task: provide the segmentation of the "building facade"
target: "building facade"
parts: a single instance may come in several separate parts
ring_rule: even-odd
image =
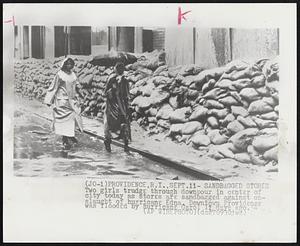
[[[279,55],[279,29],[248,29],[226,28],[180,28],[179,27],[166,29],[165,38],[165,48],[167,56],[168,65],[191,64],[196,64],[208,68],[216,67],[224,65],[232,60],[239,59],[252,62],[262,58],[272,58]],[[179,39],[176,37],[185,37]]]
[[[74,55],[98,55],[106,53],[112,49],[119,51],[137,53],[150,52],[156,49],[164,49],[164,29],[148,29],[140,27],[103,27],[81,26],[72,26],[68,27],[64,26],[56,26],[52,27],[46,26],[15,26],[15,58],[18,59],[34,58],[39,59],[51,58],[63,56],[67,54]]]
[[[234,59],[242,59],[248,61],[252,61],[263,58],[271,58],[279,54],[279,33],[278,29],[246,29],[224,28],[186,28],[182,27],[166,28],[124,27],[64,26],[15,26],[15,58],[20,59],[33,58],[40,59],[60,57],[68,54],[73,55],[97,55],[104,54],[111,50],[137,53],[150,52],[154,50],[165,50],[167,58],[168,65],[196,64],[208,68],[221,66]]]

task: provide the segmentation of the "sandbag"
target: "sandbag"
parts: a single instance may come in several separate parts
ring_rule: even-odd
[[[186,94],[186,96],[187,98],[192,100],[196,99],[199,95],[199,92],[196,90],[189,89]]]
[[[132,95],[137,96],[140,94],[141,94],[141,93],[138,87],[135,87],[131,89],[129,93]]]
[[[203,98],[208,99],[212,99],[217,100],[220,95],[226,93],[226,90],[219,88],[215,88],[209,91],[204,95],[203,94]]]
[[[154,105],[160,104],[169,98],[170,95],[171,94],[166,91],[160,90],[153,90],[150,97],[151,100]]]
[[[239,104],[236,99],[231,96],[228,96],[224,98],[220,98],[218,101],[224,105],[226,106],[239,105]]]
[[[171,123],[184,123],[188,121],[188,117],[189,117],[191,112],[191,108],[189,107],[185,107],[183,108],[177,109],[170,114],[170,119]]]
[[[135,87],[138,87],[143,86],[147,84],[147,82],[150,83],[152,82],[148,81],[149,80],[148,76],[147,78],[144,78],[140,80],[135,83]]]
[[[191,141],[193,144],[194,145],[198,147],[199,146],[208,146],[210,143],[210,138],[202,133],[196,132],[196,134],[195,134],[191,137]]]
[[[222,144],[224,145],[219,145],[217,151],[218,149],[218,152],[222,154],[225,158],[229,158],[233,159],[235,158],[235,154],[230,150],[226,144]]]
[[[273,107],[275,107],[278,103],[278,101],[272,97],[263,97],[262,100],[263,101],[269,105]]]
[[[202,71],[197,75],[195,77],[195,84],[198,89],[202,89],[203,84],[208,81],[206,80],[211,78],[216,79],[222,75],[224,73],[225,69],[224,67],[216,67],[218,68],[209,69]]]
[[[207,114],[208,111],[209,110],[201,105],[200,105],[196,107],[193,111],[190,117],[189,116],[189,120],[193,121],[196,120],[201,120],[205,118]]]
[[[232,90],[236,90],[236,89],[233,85],[233,81],[232,81],[228,79],[223,79],[219,81],[215,84],[215,88],[216,87],[223,89]]]
[[[143,96],[150,96],[154,89],[155,89],[155,85],[152,83],[150,83],[146,85],[142,87],[141,87],[139,91],[141,92]]]
[[[278,146],[276,146],[266,151],[263,155],[264,159],[269,160],[274,160],[278,162]]]
[[[246,100],[251,101],[251,102],[254,101],[259,100],[261,98],[258,92],[253,88],[245,88],[240,91],[240,96]]]
[[[157,86],[172,85],[170,84],[174,81],[172,79],[164,76],[157,76],[153,77],[153,83],[156,87]]]
[[[204,94],[208,91],[212,89],[215,85],[216,84],[216,80],[214,79],[210,79],[208,82],[203,85],[202,90],[203,94]]]
[[[244,100],[242,98],[239,94],[238,92],[234,91],[230,91],[229,93],[239,104],[243,105]]]
[[[213,116],[211,116],[207,118],[207,122],[209,125],[210,126],[214,129],[217,128],[219,128],[219,123],[217,118]]]
[[[247,109],[249,108],[250,103],[245,100],[242,100],[242,106]]]
[[[195,82],[195,76],[194,75],[190,75],[183,78],[185,79],[182,80],[182,84],[188,87],[188,85],[189,87],[191,83]]]
[[[251,114],[260,114],[267,113],[273,111],[273,107],[271,106],[266,102],[262,100],[256,100],[258,101],[254,101],[249,105],[248,112]]]
[[[229,110],[226,108],[222,109],[211,109],[207,111],[207,115],[212,116],[210,115],[217,117],[215,118],[221,119],[225,118],[229,113]]]
[[[261,96],[269,96],[270,94],[269,90],[265,85],[264,87],[260,87],[255,89],[259,94]]]
[[[226,64],[225,68],[225,72],[228,73],[229,73],[236,70],[236,71],[240,71],[246,69],[250,64],[247,63],[241,60],[234,60],[232,61],[227,64]]]
[[[236,153],[240,153],[240,150],[236,148],[233,144],[234,143],[228,142],[225,144],[223,145],[226,145],[229,150],[230,150],[235,154]]]
[[[149,97],[137,96],[139,97],[137,97],[132,101],[132,105],[135,106],[135,105],[142,109],[146,109],[150,107],[152,102]]]
[[[237,118],[238,121],[246,128],[252,128],[257,126],[255,122],[249,117],[242,117],[240,114]]]
[[[160,73],[164,71],[168,71],[168,66],[166,65],[164,65],[159,67],[154,71],[153,76],[159,75]]]
[[[218,129],[214,129],[216,130],[213,130],[208,133],[208,137],[209,137],[211,142],[216,145],[218,145],[226,143],[228,139],[226,136],[220,134],[219,130]]]
[[[200,122],[196,121],[189,121],[191,122],[184,123],[181,130],[181,133],[185,135],[189,135],[194,133],[199,130],[203,128],[203,126]]]
[[[252,119],[260,129],[265,128],[269,128],[276,127],[276,125],[277,125],[275,121],[269,120],[264,120],[257,117],[252,117]]]
[[[204,100],[203,102],[203,106],[204,106],[209,109],[213,109],[214,108],[219,109],[223,109],[224,107],[224,105],[215,100],[210,99],[208,100]]]
[[[235,116],[232,114],[228,114],[221,122],[222,126],[226,126],[231,122],[235,120]]]
[[[90,74],[86,75],[82,80],[81,78],[81,83],[89,85],[93,80],[94,75],[93,74]]]
[[[180,134],[183,126],[185,124],[181,123],[177,123],[179,124],[172,124],[170,127],[170,133],[168,134],[172,135],[176,134]]]
[[[251,163],[251,159],[250,155],[246,152],[242,153],[237,153],[235,154],[235,158],[238,162],[245,163]]]
[[[278,136],[274,135],[262,135],[254,137],[252,144],[256,151],[257,151],[260,153],[262,153],[268,150],[277,145],[278,145]]]
[[[240,90],[244,88],[252,86],[251,85],[251,80],[248,78],[244,78],[242,79],[238,79],[232,82],[232,85],[238,90]]]
[[[278,129],[274,127],[272,128],[265,128],[260,130],[260,135],[278,135]]]
[[[247,151],[250,157],[251,161],[252,164],[260,166],[265,166],[268,162],[268,161],[264,159],[262,155],[261,155],[256,151],[252,145],[250,145],[247,147]]]
[[[259,115],[258,117],[265,120],[269,120],[276,121],[278,120],[278,116],[276,112],[274,111],[264,114]]]
[[[243,107],[239,106],[231,106],[231,111],[233,115],[237,116],[239,115],[245,117],[248,115],[248,111]]]
[[[165,129],[169,129],[170,128],[170,124],[167,120],[161,119],[159,119],[157,123],[157,126],[159,126]]]
[[[182,66],[180,65],[178,66],[168,67],[168,73],[169,77],[175,78],[179,73],[182,68]]]
[[[245,129],[243,125],[236,120],[232,121],[234,122],[230,122],[227,126],[227,129],[232,133],[234,134],[241,131]]]
[[[154,108],[152,107],[146,111],[145,112],[145,113],[150,115],[151,116],[156,116],[158,112],[157,108]]]
[[[229,158],[234,159],[235,155],[230,149],[228,145],[229,144],[220,144],[222,145],[213,146],[212,148],[213,152],[215,151],[223,156],[223,158]]]
[[[257,128],[248,128],[246,129],[241,131],[233,135],[229,140],[237,149],[244,151],[246,150],[248,145],[252,142],[253,137],[257,135],[259,131]]]
[[[234,80],[242,79],[247,78],[251,78],[255,76],[260,75],[261,73],[257,67],[255,66],[250,66],[245,69],[240,71],[236,71],[232,76],[231,74],[231,79]]]
[[[148,117],[148,122],[151,123],[157,123],[157,118],[155,117]]]
[[[153,71],[152,73],[152,70],[145,68],[139,67],[136,71],[135,73],[139,75],[144,78],[144,77],[148,77],[152,75]]]
[[[194,64],[186,64],[188,65],[183,65],[180,70],[179,73],[184,76],[195,75],[199,73],[203,70],[203,68],[198,66]]]
[[[156,118],[159,119],[163,119],[167,120],[171,118],[170,117],[173,111],[173,108],[168,104],[164,104],[158,111],[156,115]]]
[[[263,74],[259,74],[261,75],[258,75],[252,78],[251,86],[252,85],[254,87],[261,87],[265,85],[265,76]]]

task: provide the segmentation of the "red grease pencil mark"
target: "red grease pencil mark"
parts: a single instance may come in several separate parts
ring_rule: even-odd
[[[188,13],[192,11],[187,11],[183,13],[182,14],[181,7],[179,7],[178,10],[178,25],[182,25],[181,24],[182,19],[186,20],[186,19],[184,15],[186,15]]]
[[[11,19],[3,22],[6,23],[11,23],[12,21],[14,27],[15,25],[15,20],[13,15],[12,18],[13,19]]]

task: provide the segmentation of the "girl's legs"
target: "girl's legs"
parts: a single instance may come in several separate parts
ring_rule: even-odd
[[[124,123],[122,124],[121,125],[121,132],[120,136],[123,138],[124,144],[124,151],[127,152],[129,151],[128,142],[128,133],[126,127],[127,129],[127,125]]]
[[[104,118],[104,134],[105,138],[104,142],[105,148],[107,152],[111,152],[111,135],[108,124],[106,115]]]
[[[69,137],[70,140],[75,144],[79,143],[78,142],[78,140],[74,137]]]
[[[69,138],[70,137],[64,136],[62,138],[64,148],[67,150],[69,150],[71,147],[70,141]]]

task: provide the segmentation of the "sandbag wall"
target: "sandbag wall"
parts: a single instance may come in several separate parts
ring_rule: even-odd
[[[134,63],[127,65],[125,74],[130,83],[131,104],[133,111],[132,117],[151,134],[161,133],[179,143],[190,145],[199,151],[199,155],[206,155],[216,159],[231,158],[240,162],[249,163],[256,165],[277,164],[278,136],[278,105],[279,67],[276,59],[272,60],[261,60],[254,64],[249,64],[242,61],[233,61],[223,67],[212,69],[204,69],[195,65],[168,67],[161,60],[151,61],[141,59]],[[102,117],[104,105],[103,91],[108,76],[112,71],[112,67],[93,66],[86,60],[77,58],[75,62],[76,66],[74,70],[79,78],[80,84],[78,96],[81,102],[83,114],[96,117]],[[59,68],[61,58],[51,62],[36,60],[19,62],[15,63],[16,91],[25,96],[32,97],[42,100],[46,90]]]
[[[263,59],[254,64],[249,64],[242,61],[233,61],[223,67],[206,70],[200,67],[193,65],[173,67],[160,66],[149,76],[136,82],[130,92],[133,96],[132,105],[135,110],[134,116],[140,124],[144,126],[152,134],[163,132],[175,141],[190,145],[199,150],[200,155],[207,155],[215,159],[230,158],[235,159],[240,162],[258,165],[265,165],[269,163],[276,165],[278,161],[277,157],[278,143],[278,105],[279,67],[276,59],[272,60]]]

